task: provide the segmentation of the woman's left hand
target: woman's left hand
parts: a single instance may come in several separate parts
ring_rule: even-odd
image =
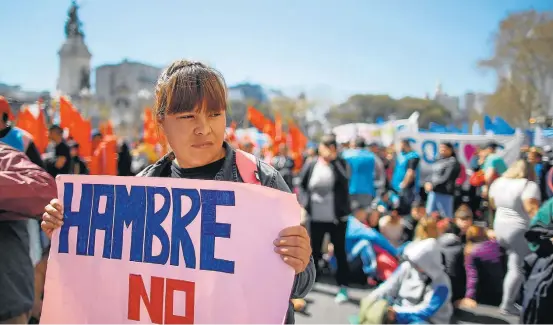
[[[305,227],[299,225],[286,228],[279,233],[279,237],[274,242],[276,252],[282,256],[284,262],[293,267],[297,274],[303,272],[309,264],[312,251],[311,249],[309,236]]]

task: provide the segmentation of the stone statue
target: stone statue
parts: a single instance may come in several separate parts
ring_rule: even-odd
[[[86,89],[90,90],[90,73],[87,68],[83,68],[81,71],[80,88],[81,90]]]
[[[67,38],[70,38],[79,36],[84,38],[84,34],[82,30],[82,23],[78,16],[78,5],[75,0],[73,0],[70,8],[68,12],[68,18],[65,25],[65,33]]]

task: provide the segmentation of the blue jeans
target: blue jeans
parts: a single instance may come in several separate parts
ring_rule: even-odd
[[[453,195],[442,194],[432,191],[428,194],[427,201],[426,210],[429,215],[433,212],[438,211],[442,217],[447,218],[453,218],[454,216],[453,208],[454,204],[454,199]]]

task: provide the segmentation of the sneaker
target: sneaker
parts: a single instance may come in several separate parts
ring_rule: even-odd
[[[340,304],[349,300],[348,294],[346,288],[342,287],[339,291],[335,297],[335,302],[338,304]]]
[[[518,307],[513,305],[509,308],[500,308],[500,310],[499,311],[501,315],[508,316],[520,316],[520,309],[516,308]]]

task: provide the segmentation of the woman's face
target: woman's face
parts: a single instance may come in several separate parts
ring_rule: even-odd
[[[439,153],[441,157],[446,157],[446,158],[451,156],[452,154],[451,150],[448,146],[441,144],[439,147]]]
[[[225,135],[226,125],[226,115],[224,110],[218,113],[207,112],[207,110],[199,111],[197,109],[193,112],[189,112],[166,115],[161,125],[168,142],[175,154],[178,163],[181,168],[190,168],[203,166],[215,161],[224,157],[224,151],[222,147]]]
[[[470,218],[461,218],[457,217],[456,219],[455,217],[455,222],[456,226],[460,229],[461,233],[462,234],[464,235],[468,229],[472,224],[472,219]]]

